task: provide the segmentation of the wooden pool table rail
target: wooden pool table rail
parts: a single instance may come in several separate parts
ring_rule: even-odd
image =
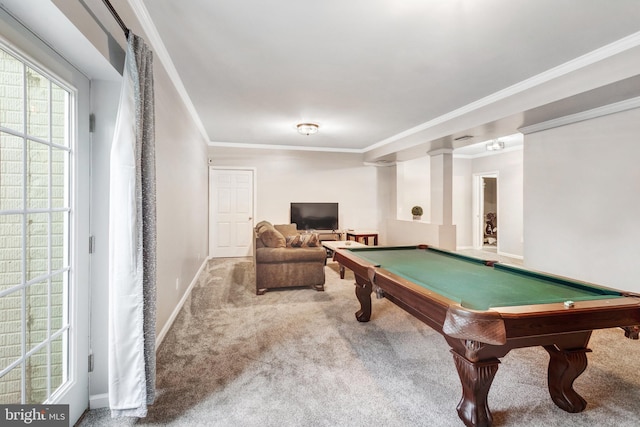
[[[364,322],[370,321],[372,309],[371,293],[375,291],[442,334],[450,347],[463,389],[463,394],[457,408],[459,416],[467,426],[491,426],[492,416],[487,403],[487,396],[500,361],[511,349],[541,345],[550,355],[548,370],[548,386],[551,398],[556,405],[567,412],[581,412],[586,406],[586,402],[573,388],[574,380],[587,368],[588,343],[593,330],[614,327],[625,328],[625,336],[637,339],[640,322],[640,296],[630,293],[618,298],[605,298],[595,301],[576,301],[572,307],[566,307],[563,303],[541,304],[529,306],[497,307],[483,311],[466,308],[459,303],[401,277],[346,251],[339,251],[334,254],[334,260],[353,271],[356,281],[355,292],[361,308],[356,312],[357,321]]]

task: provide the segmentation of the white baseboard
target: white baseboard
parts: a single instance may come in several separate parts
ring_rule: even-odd
[[[156,352],[179,313],[184,304],[189,296],[193,288],[197,282],[204,268],[207,264],[211,257],[206,257],[203,262],[178,304],[174,309],[171,315],[156,338]]]
[[[500,251],[499,250],[498,255],[516,259],[522,260],[525,258],[521,255],[516,255]]]
[[[456,250],[467,250],[474,249],[474,247],[472,246],[458,246],[457,245]]]
[[[89,409],[91,410],[101,408],[109,407],[109,402],[108,393],[103,393],[105,394],[90,395],[89,398]]]
[[[509,253],[502,251],[496,251],[496,255],[522,260],[525,258],[521,255],[518,255]],[[459,246],[455,249],[459,251],[462,250],[475,250],[477,249],[475,247],[471,246]],[[478,249],[476,250],[481,251],[483,249]]]

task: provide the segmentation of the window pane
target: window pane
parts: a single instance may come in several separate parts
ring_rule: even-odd
[[[51,334],[55,333],[68,324],[66,308],[67,306],[67,283],[68,277],[67,273],[62,273],[52,277],[51,284]]]
[[[0,297],[0,370],[4,369],[21,356],[21,317],[22,305],[21,290],[7,295]],[[0,395],[3,393],[0,385]]]
[[[15,363],[19,364],[0,378],[0,403],[42,403],[50,397],[51,393],[69,381],[69,322],[70,232],[71,210],[70,199],[71,177],[70,169],[71,147],[71,115],[73,99],[71,93],[51,81],[48,77],[0,48],[0,125],[10,132],[0,132],[0,291],[11,293],[0,297],[0,372]],[[36,350],[35,354],[27,356],[28,352]]]
[[[26,348],[28,352],[30,350],[47,339],[48,333],[48,281],[43,281],[31,285],[26,288],[26,304],[25,308],[26,324]]]
[[[0,240],[0,291],[22,284],[22,215],[0,215],[0,236],[3,236]]]
[[[9,134],[0,132],[0,210],[8,210],[21,209],[23,205],[23,139]]]
[[[48,245],[49,219],[49,214],[27,214],[26,239],[26,269],[27,281],[45,274],[49,272]]]
[[[21,365],[18,365],[4,376],[0,378],[0,404],[13,404],[21,402]]]
[[[68,106],[69,98],[69,93],[52,82],[52,143],[68,147],[69,145],[69,134],[68,130],[69,116],[68,118],[69,110]]]
[[[52,148],[52,174],[51,178],[52,182],[52,208],[68,207],[67,186],[66,187],[67,180],[67,173],[66,175],[67,165],[68,153],[62,149]]]
[[[49,104],[50,89],[49,82],[50,81],[31,68],[27,68],[26,74],[27,78],[27,132],[29,136],[41,138],[45,140],[49,140],[49,127],[50,123]]]
[[[44,402],[48,396],[47,390],[48,380],[47,367],[48,363],[47,356],[47,346],[44,347],[29,357],[26,362],[26,403],[29,404],[36,404]]]
[[[58,387],[68,380],[66,374],[68,371],[66,364],[67,357],[65,352],[66,346],[66,331],[65,335],[57,338],[51,342],[51,392],[54,393]]]
[[[51,239],[51,271],[57,271],[67,266],[68,259],[67,238],[68,212],[52,212]]]
[[[0,80],[0,126],[2,126],[20,132],[24,132],[24,81],[23,77],[24,67],[22,63],[4,51],[0,49],[0,72],[3,76]]]
[[[35,209],[39,208],[41,209],[49,207],[49,146],[33,141],[28,141],[27,146],[27,208]]]

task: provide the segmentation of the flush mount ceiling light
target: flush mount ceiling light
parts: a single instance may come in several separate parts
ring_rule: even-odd
[[[504,142],[499,140],[495,140],[488,142],[486,145],[486,150],[489,151],[496,151],[504,149]]]
[[[318,132],[319,127],[317,124],[311,123],[301,123],[297,125],[297,129],[299,133],[305,135],[309,135],[314,134]]]

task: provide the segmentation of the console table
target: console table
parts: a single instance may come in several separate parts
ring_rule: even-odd
[[[322,244],[332,256],[334,252],[338,249],[342,248],[365,247],[365,245],[356,241],[349,240],[345,241],[325,240],[327,241],[322,241]],[[339,266],[340,279],[344,279],[345,273],[345,268],[341,263]]]
[[[366,245],[369,245],[369,237],[373,238],[373,245],[376,246],[378,245],[378,233],[375,231],[348,230],[347,230],[346,233],[346,240],[351,240],[352,237],[357,243],[362,239]]]

